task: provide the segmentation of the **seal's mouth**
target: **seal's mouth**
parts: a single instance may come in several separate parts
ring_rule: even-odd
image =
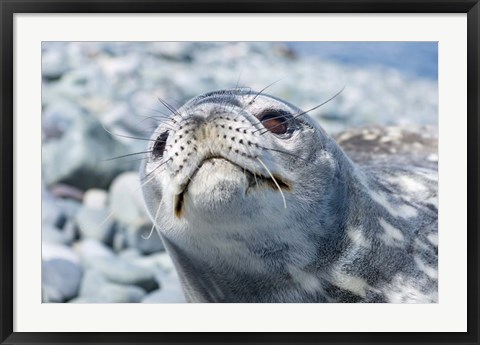
[[[287,191],[291,191],[291,184],[287,182],[280,176],[276,174],[269,176],[264,175],[264,174],[251,171],[221,156],[211,156],[205,159],[204,159],[188,180],[179,193],[174,196],[174,213],[177,218],[181,218],[183,214],[184,200],[185,195],[188,191],[189,186],[194,176],[206,162],[216,159],[226,161],[242,170],[246,176],[249,184],[246,190],[245,194],[247,194],[253,189],[266,187],[278,191],[279,189]]]

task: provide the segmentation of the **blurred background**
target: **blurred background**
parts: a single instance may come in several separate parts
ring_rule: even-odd
[[[149,139],[161,116],[169,113],[158,97],[177,108],[192,97],[212,90],[240,86],[260,90],[274,82],[267,92],[290,102],[303,109],[308,109],[330,98],[345,86],[344,91],[335,99],[311,113],[329,133],[334,134],[347,128],[374,125],[436,125],[438,120],[438,51],[436,42],[43,42],[42,50],[42,302],[100,303],[168,303],[185,302],[171,262],[144,209],[140,188],[138,169],[147,141],[128,137]]]

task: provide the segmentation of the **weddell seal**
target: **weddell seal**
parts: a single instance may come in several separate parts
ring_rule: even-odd
[[[186,298],[191,302],[359,302],[428,303],[437,302],[437,172],[435,159],[425,146],[436,141],[427,136],[408,134],[401,129],[384,130],[379,128],[341,136],[340,140],[353,147],[352,154],[360,157],[361,163],[357,163],[304,111],[280,99],[242,87],[207,93],[192,99],[159,124],[152,137],[141,170],[143,196],[150,215],[178,272]],[[361,142],[377,142],[378,152],[367,145],[367,154],[361,159]],[[407,163],[415,153],[414,147],[420,147],[420,158],[415,166]]]

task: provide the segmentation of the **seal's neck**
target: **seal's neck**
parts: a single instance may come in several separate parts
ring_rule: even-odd
[[[310,300],[321,288],[321,283],[328,275],[331,268],[349,249],[348,229],[355,221],[364,188],[370,177],[352,162],[333,140],[324,146],[335,159],[335,166],[327,188],[321,193],[312,193],[317,199],[299,210],[283,224],[274,228],[266,223],[259,225],[256,234],[250,237],[240,236],[230,236],[226,242],[221,228],[219,237],[212,236],[207,239],[198,238],[194,243],[187,244],[164,238],[165,245],[174,261],[188,299],[192,301],[203,302],[233,301],[240,302],[276,302],[275,298],[286,301],[300,301],[304,298]],[[300,294],[292,286],[302,285],[306,292]],[[369,210],[362,210],[364,216]]]

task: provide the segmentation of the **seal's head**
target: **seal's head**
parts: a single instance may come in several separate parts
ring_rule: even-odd
[[[399,290],[405,296],[415,295],[414,301],[434,300],[436,295],[435,265],[436,247],[425,244],[426,238],[435,236],[436,214],[425,203],[436,195],[435,183],[427,179],[424,170],[415,174],[404,167],[378,167],[370,171],[357,167],[326,132],[303,111],[283,100],[247,89],[233,89],[208,93],[193,99],[177,110],[154,131],[141,172],[144,198],[150,215],[174,263],[188,301],[231,302],[323,302],[382,301],[395,300]],[[398,181],[422,181],[420,191],[398,188],[393,182]],[[426,272],[424,260],[433,268]],[[414,257],[419,252],[425,260]]]
[[[251,274],[278,274],[269,284],[276,284],[275,279],[282,276],[273,271],[273,267],[306,265],[317,257],[319,242],[326,244],[331,241],[318,241],[319,238],[336,236],[335,228],[342,225],[342,214],[346,206],[345,183],[340,175],[341,164],[349,164],[333,157],[339,149],[318,124],[298,108],[285,101],[243,88],[207,93],[191,100],[172,114],[171,118],[159,125],[150,141],[148,159],[143,164],[141,174],[145,204],[174,262],[185,287],[187,279],[193,275],[184,272],[194,272],[197,281],[200,268],[195,265],[203,261],[203,267],[214,264],[215,268],[202,275],[202,280],[215,281],[214,278],[206,278],[214,269],[219,271],[225,280],[226,271]],[[233,298],[236,300],[247,300],[246,296]],[[225,299],[217,296],[206,300]],[[198,294],[190,299],[199,300]],[[184,259],[187,258],[192,262],[186,263]],[[328,260],[328,254],[322,258]]]
[[[321,190],[323,185],[327,188],[335,177],[336,166],[327,151],[320,151],[316,148],[327,145],[326,136],[321,128],[298,108],[271,96],[256,93],[246,89],[234,89],[208,93],[193,99],[176,111],[168,121],[159,125],[152,137],[149,157],[143,169],[143,177],[147,182],[144,191],[151,216],[160,229],[182,224],[188,228],[188,224],[196,229],[183,230],[196,232],[188,236],[203,236],[202,231],[214,231],[219,224],[225,232],[237,227],[245,228],[239,235],[244,233],[254,225],[257,232],[259,223],[265,223],[270,227],[284,224],[290,220],[297,223],[303,212],[307,212],[316,201],[311,189]]]

